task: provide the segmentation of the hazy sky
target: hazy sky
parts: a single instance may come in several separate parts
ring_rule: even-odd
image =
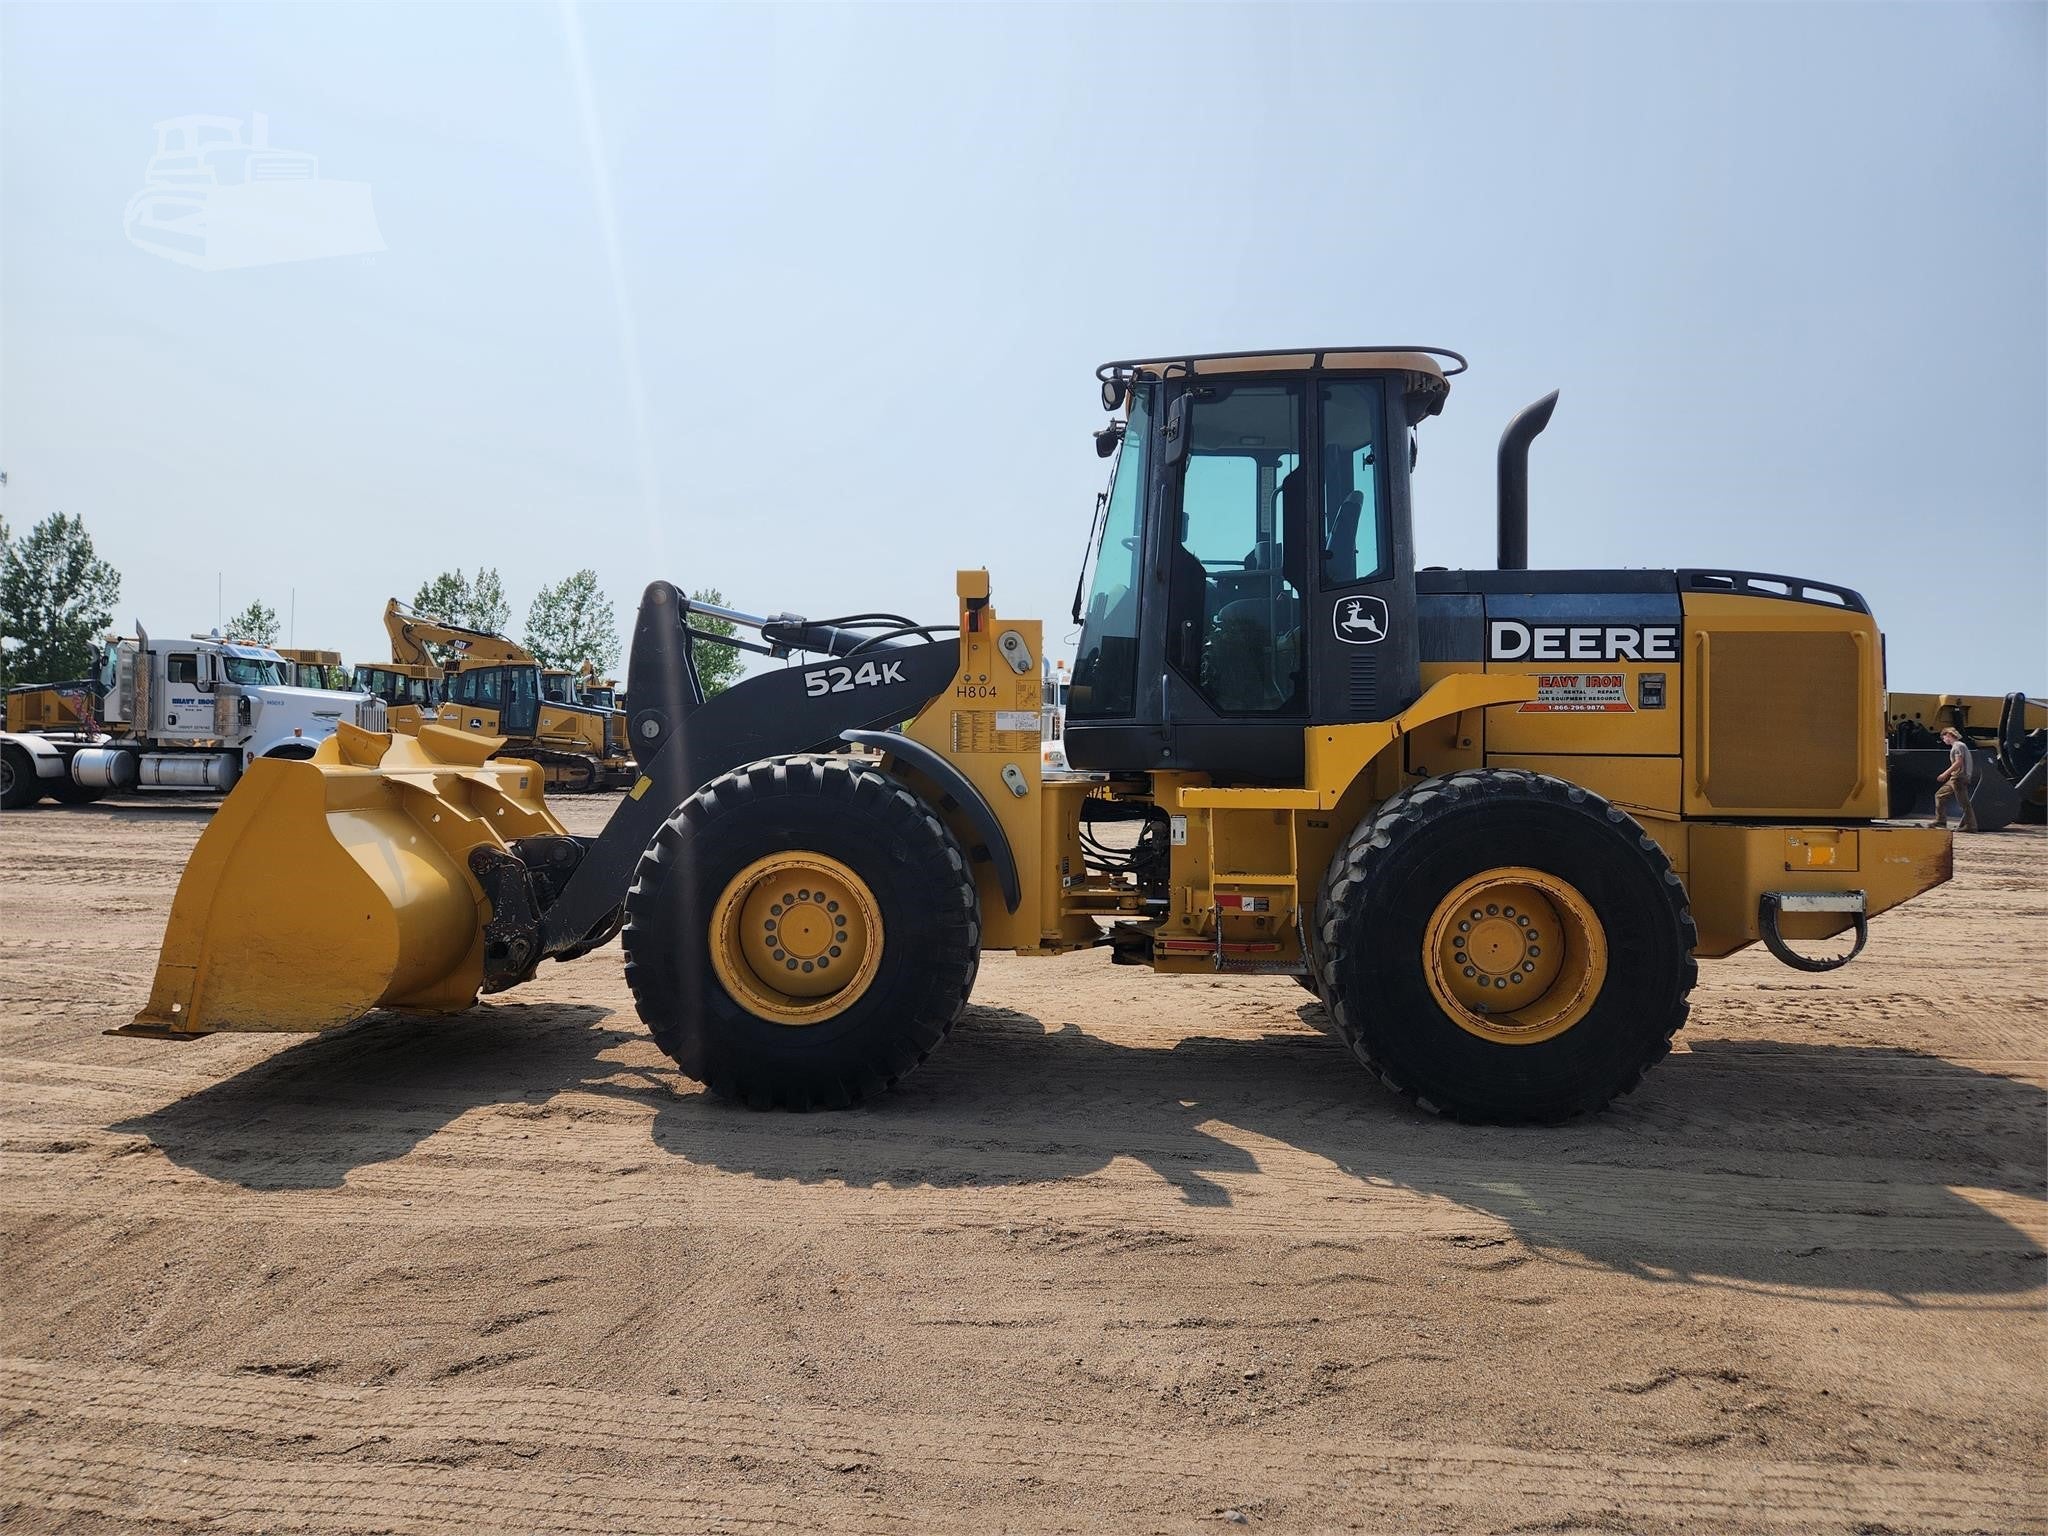
[[[1556,386],[1564,399],[1533,457],[1535,565],[1716,564],[1814,576],[1862,589],[1886,628],[1895,687],[2047,692],[2048,474],[2048,12],[2038,5],[911,7],[82,6],[0,6],[0,507],[17,530],[57,508],[81,515],[125,579],[117,623],[183,633],[255,597],[296,610],[296,642],[380,657],[382,602],[446,566],[496,565],[520,617],[539,583],[594,565],[626,625],[647,579],[717,585],[741,608],[950,614],[955,566],[988,564],[1002,610],[1064,621],[1102,466],[1091,452],[1099,360],[1169,351],[1392,342],[1455,346],[1475,363],[1423,438],[1416,512],[1423,563],[1491,563],[1494,441],[1515,408]],[[384,251],[232,270],[195,270],[132,244],[123,226],[165,118],[261,114],[329,180],[368,184]]]

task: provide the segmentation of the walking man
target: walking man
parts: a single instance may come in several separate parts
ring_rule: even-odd
[[[1945,827],[1948,804],[1953,800],[1960,808],[1962,830],[1971,834],[1979,831],[1971,796],[1974,765],[1967,745],[1957,728],[1949,727],[1940,733],[1950,752],[1950,764],[1937,779],[1933,827]]]

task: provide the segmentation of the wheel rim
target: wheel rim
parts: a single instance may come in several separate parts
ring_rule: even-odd
[[[715,972],[728,993],[756,1016],[790,1026],[809,1026],[838,1016],[865,994],[876,975],[883,947],[883,926],[879,908],[867,884],[844,863],[815,852],[794,851],[757,859],[729,881],[717,901],[711,921],[711,951]]]
[[[1604,928],[1586,898],[1568,882],[1531,868],[1503,866],[1465,880],[1438,904],[1424,933],[1423,960],[1432,996],[1461,1029],[1496,1044],[1527,1045],[1555,1038],[1582,1020],[1597,999],[1608,969]]]
[[[15,788],[16,771],[10,756],[0,755],[0,795],[12,795]]]

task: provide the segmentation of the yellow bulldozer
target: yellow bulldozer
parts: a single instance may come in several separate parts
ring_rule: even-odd
[[[403,664],[394,662],[386,664],[360,664],[354,669],[352,681],[354,689],[379,697],[386,704],[389,729],[395,733],[416,735],[421,725],[438,722],[446,676],[438,665]]]
[[[442,645],[455,652],[455,663],[447,668],[433,715],[419,714],[449,728],[501,740],[504,748],[541,765],[548,788],[561,792],[584,792],[627,785],[637,776],[620,712],[585,705],[574,699],[574,671],[544,668],[526,648],[504,636],[465,627],[415,612],[394,598],[387,602],[385,621],[395,667],[418,673],[438,665],[429,646]]]
[[[964,1011],[984,950],[1050,957],[1106,947],[1111,961],[1176,976],[1291,976],[1319,994],[1331,1027],[1385,1085],[1464,1120],[1553,1122],[1597,1109],[1635,1086],[1685,1021],[1697,963],[1758,944],[1808,971],[1843,965],[1865,945],[1869,918],[1950,877],[1947,832],[1885,825],[1882,639],[1863,599],[1833,583],[1717,568],[1527,570],[1526,458],[1557,397],[1519,414],[1500,444],[1498,569],[1416,570],[1410,516],[1415,433],[1443,408],[1462,357],[1434,348],[1344,348],[1119,361],[1099,370],[1111,481],[1100,499],[1074,607],[1080,640],[1065,712],[1066,772],[1041,764],[1042,623],[1000,611],[986,571],[961,571],[948,623],[871,612],[818,620],[710,608],[655,580],[638,610],[627,683],[639,774],[600,835],[570,837],[546,808],[539,768],[480,736],[427,725],[413,739],[345,729],[309,763],[256,762],[197,845],[176,897],[150,1000],[133,1031],[325,1030],[377,1009],[453,1012],[620,937],[636,1009],[662,1048],[715,1093],[756,1106],[842,1106],[892,1086],[939,1044]],[[704,697],[695,658],[705,643],[808,658]],[[713,636],[704,619],[724,619],[759,638]]]

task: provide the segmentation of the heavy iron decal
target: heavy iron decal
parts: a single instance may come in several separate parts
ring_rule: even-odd
[[[1493,620],[1488,627],[1488,661],[1678,661],[1679,630],[1677,625],[1531,624],[1514,620]]]
[[[1634,709],[1627,696],[1627,674],[1620,672],[1538,673],[1536,699],[1520,704],[1518,713],[1633,713]]]

